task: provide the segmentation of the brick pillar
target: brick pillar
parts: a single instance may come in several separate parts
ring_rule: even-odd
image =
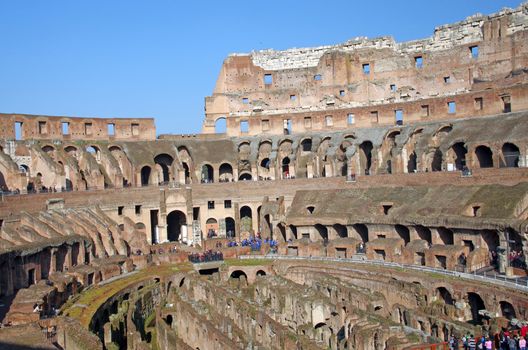
[[[57,271],[57,267],[56,264],[57,260],[56,256],[57,252],[57,248],[52,248],[50,252],[50,270],[49,272],[50,274]]]

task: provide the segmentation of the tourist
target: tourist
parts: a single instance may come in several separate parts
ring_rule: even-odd
[[[519,349],[522,350],[526,350],[526,344],[527,344],[526,340],[524,336],[522,336],[519,340]]]
[[[476,348],[476,341],[472,333],[467,340],[467,346],[469,350],[475,350]]]
[[[485,349],[488,350],[492,350],[493,348],[493,343],[490,338],[487,338],[487,339],[485,343]]]

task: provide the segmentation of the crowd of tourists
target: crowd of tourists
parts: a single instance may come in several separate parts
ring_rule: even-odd
[[[460,339],[455,336],[450,337],[448,344],[450,350],[457,350],[461,348],[465,350],[474,350],[478,349],[487,350],[527,350],[527,342],[526,337],[528,334],[528,326],[525,322],[520,328],[516,327],[513,329],[504,329],[493,335],[487,334],[475,337],[473,334],[467,334],[460,338]]]
[[[526,269],[526,264],[525,257],[522,251],[518,251],[512,250],[509,255],[508,257],[510,265],[510,266],[518,268]]]
[[[188,255],[188,258],[191,263],[200,263],[218,261],[223,261],[223,253],[219,251],[217,251],[207,250],[207,251],[200,253],[192,253]]]

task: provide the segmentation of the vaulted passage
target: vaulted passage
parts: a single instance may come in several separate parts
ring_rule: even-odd
[[[493,161],[493,154],[490,148],[486,146],[478,146],[475,150],[475,154],[477,158],[479,168],[490,168],[494,166]]]
[[[174,210],[167,217],[167,239],[172,242],[180,240],[182,234],[185,233],[186,235],[186,217],[184,213],[178,210]]]
[[[151,168],[148,166],[144,166],[141,170],[141,185],[143,186],[147,186],[150,184],[150,180]]]
[[[519,148],[515,145],[511,143],[505,143],[502,148],[502,152],[501,167],[519,167],[520,152]]]

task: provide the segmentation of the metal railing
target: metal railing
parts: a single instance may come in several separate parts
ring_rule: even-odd
[[[517,278],[510,278],[498,275],[490,276],[481,275],[474,273],[467,273],[448,270],[430,267],[377,260],[360,259],[359,257],[353,258],[310,257],[305,257],[281,255],[277,255],[243,255],[238,258],[243,259],[260,259],[283,260],[323,261],[332,262],[342,262],[366,265],[389,267],[390,268],[398,268],[423,272],[435,273],[457,278],[460,278],[499,285],[522,291],[528,292],[528,280],[525,280]]]

